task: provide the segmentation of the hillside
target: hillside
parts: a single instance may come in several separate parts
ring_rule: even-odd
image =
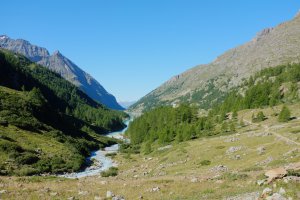
[[[210,107],[214,104],[222,101],[229,90],[233,87],[237,86],[246,78],[258,71],[264,68],[273,67],[283,64],[300,62],[300,15],[298,15],[290,21],[282,23],[276,27],[266,29],[259,33],[254,39],[247,43],[232,49],[226,52],[210,64],[202,65],[197,66],[181,74],[174,77],[141,99],[129,109],[135,112],[146,110],[163,105],[174,105],[183,102],[187,102],[196,104],[202,108],[206,109]]]
[[[93,99],[103,104],[112,109],[121,110],[125,110],[117,102],[115,97],[106,91],[104,87],[96,80],[90,75],[85,72],[70,60],[64,56],[58,51],[55,51],[51,56],[47,49],[32,44],[25,40],[21,39],[14,40],[6,36],[0,36],[0,47],[14,52],[19,53],[25,56],[32,61],[44,66],[53,71],[58,73],[67,80],[77,86]]]
[[[299,148],[300,144],[300,112],[299,108],[300,84],[300,64],[293,64],[264,69],[245,81],[241,86],[226,97],[224,102],[212,108],[210,112],[197,112],[198,108],[184,104],[177,107],[161,107],[145,113],[130,124],[127,134],[131,140],[131,145],[122,145],[120,152],[112,156],[118,163],[117,173],[110,177],[98,176],[84,178],[77,180],[52,177],[32,177],[12,178],[2,177],[3,198],[32,199],[41,197],[63,199],[112,199],[112,195],[117,199],[149,199],[153,200],[168,199],[183,199],[187,200],[204,199],[242,200],[247,199],[271,199],[278,198],[284,200],[300,198],[299,192],[300,188],[299,180],[300,160]],[[285,174],[268,183],[266,173],[272,171],[283,170]],[[288,115],[283,116],[283,110],[288,110]],[[21,183],[24,189],[16,191]],[[232,101],[234,95],[236,100]]]
[[[295,119],[286,123],[278,123],[276,114],[281,110],[282,105],[271,108],[244,110],[239,112],[237,121],[244,120],[246,124],[242,127],[237,127],[235,132],[219,136],[205,137],[165,146],[163,148],[153,147],[153,152],[147,155],[120,153],[114,158],[119,164],[119,174],[115,177],[103,177],[97,176],[76,180],[51,177],[25,177],[19,178],[1,177],[2,183],[0,187],[4,192],[1,197],[5,199],[38,199],[42,197],[52,199],[104,199],[111,193],[126,199],[166,200],[181,199],[185,200],[202,199],[214,200],[218,199],[231,200],[257,199],[263,192],[264,188],[269,188],[275,193],[282,192],[282,199],[300,199],[299,192],[300,188],[299,179],[291,174],[270,184],[257,185],[265,178],[264,174],[267,170],[282,167],[291,168],[292,164],[299,162],[299,149],[300,117],[299,102],[288,106],[292,112],[291,114]],[[251,123],[252,113],[264,112],[268,120],[256,123]],[[23,190],[17,190],[21,184]]]
[[[284,65],[271,68],[267,68],[258,72],[253,76],[246,80],[238,87],[233,88],[229,94],[224,97],[224,101],[211,107],[209,111],[204,111],[200,112],[196,106],[191,106],[187,104],[182,104],[175,107],[168,106],[156,108],[146,112],[131,123],[126,133],[131,140],[131,148],[146,153],[150,153],[154,145],[167,145],[174,142],[180,142],[197,138],[234,132],[237,126],[241,126],[241,122],[235,120],[237,116],[237,111],[247,109],[254,109],[258,108],[271,107],[276,105],[299,102],[300,98],[300,64],[294,64],[292,65]],[[252,117],[264,121],[264,115],[258,113]]]
[[[100,135],[110,131],[122,129],[124,127],[123,120],[127,115],[123,112],[110,110],[90,98],[75,86],[64,79],[59,75],[37,64],[33,63],[23,56],[11,52],[6,50],[0,50],[0,162],[0,173],[3,175],[29,175],[49,172],[54,173],[79,170],[85,163],[85,157],[89,154],[91,150],[106,146],[115,143],[115,140],[108,139]]]

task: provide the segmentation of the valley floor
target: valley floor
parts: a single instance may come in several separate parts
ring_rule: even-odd
[[[300,182],[277,180],[270,185],[258,186],[257,181],[263,179],[266,170],[284,166],[294,163],[300,162],[300,103],[289,106],[295,119],[287,123],[278,123],[277,118],[274,114],[280,112],[281,106],[262,110],[269,119],[262,122],[253,124],[251,120],[252,113],[259,110],[246,110],[238,113],[239,120],[244,120],[246,125],[237,129],[235,134],[198,139],[178,144],[170,145],[155,151],[147,156],[119,154],[115,157],[119,165],[119,176],[106,178],[98,176],[76,179],[69,179],[53,177],[0,177],[0,199],[105,199],[108,191],[130,200],[139,199],[228,199],[254,199],[261,194],[265,187],[270,187],[277,193],[281,187],[285,190],[284,196],[294,199],[300,199]]]

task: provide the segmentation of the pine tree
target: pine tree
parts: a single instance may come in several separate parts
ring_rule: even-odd
[[[278,118],[278,121],[281,122],[286,122],[290,120],[291,116],[290,110],[287,108],[289,107],[283,106]]]
[[[177,134],[175,139],[177,143],[178,142],[179,143],[183,141],[183,135],[182,131],[179,131]]]
[[[151,143],[149,142],[148,141],[145,145],[144,150],[144,152],[146,155],[151,153],[152,151],[151,147]]]
[[[256,116],[258,122],[264,121],[266,118],[263,112],[261,111],[257,114],[257,118]]]
[[[232,114],[232,119],[237,119],[238,115],[238,114],[236,110],[234,110]]]
[[[222,124],[221,129],[222,132],[227,132],[228,128],[228,125],[226,121],[225,120]]]
[[[234,122],[231,122],[229,127],[230,131],[231,132],[235,132],[236,130]]]
[[[66,107],[66,112],[65,110],[66,115],[71,115],[71,112],[69,108],[70,107]]]
[[[26,86],[22,85],[21,89],[23,92],[26,91],[25,87]]]

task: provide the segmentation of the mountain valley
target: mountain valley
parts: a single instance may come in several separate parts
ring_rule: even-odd
[[[117,102],[115,97],[109,93],[92,77],[58,51],[50,55],[47,49],[30,44],[27,40],[14,40],[3,34],[0,38],[0,199],[57,199],[132,200],[137,199],[162,200],[192,200],[196,199],[227,200],[300,200],[300,20],[299,13],[291,20],[263,30],[251,41],[230,50],[218,57],[211,63],[194,67],[172,78],[136,102]]]

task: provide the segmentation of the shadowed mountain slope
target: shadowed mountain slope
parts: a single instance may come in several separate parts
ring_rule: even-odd
[[[77,86],[81,89],[89,96],[100,103],[105,105],[110,108],[118,110],[123,110],[124,108],[117,103],[116,98],[105,90],[105,88],[90,75],[81,69],[69,59],[62,55],[59,51],[55,51],[51,56],[47,49],[34,45],[30,44],[28,41],[20,39],[14,40],[4,35],[0,37],[0,46],[11,51],[24,55],[32,61],[42,65],[48,68],[53,71],[58,73],[67,80]]]

